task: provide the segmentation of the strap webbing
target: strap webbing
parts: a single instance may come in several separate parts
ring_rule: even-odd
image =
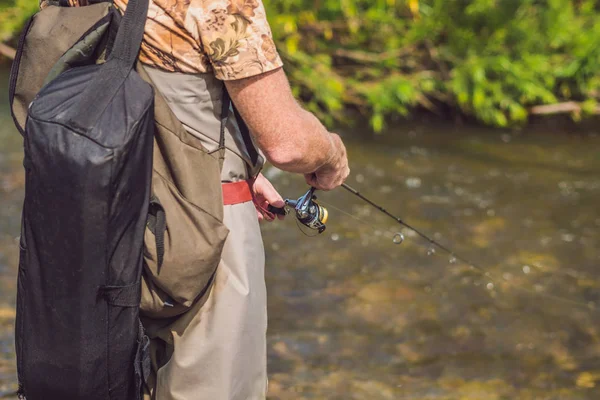
[[[165,250],[165,235],[167,226],[166,223],[166,216],[165,211],[157,197],[152,195],[149,206],[147,225],[150,230],[155,236],[155,242],[157,254],[157,266],[159,274],[163,263]]]
[[[259,155],[250,135],[249,129],[245,122],[239,113],[237,109],[233,103],[233,111],[241,133],[253,167],[255,167],[258,161]]]
[[[219,145],[219,149],[225,149],[225,132],[229,114],[231,109],[232,109],[245,145],[251,163],[250,170],[254,170],[258,164],[260,155],[257,150],[251,137],[249,129],[247,125],[243,119],[232,101],[228,92],[224,84],[223,89],[223,95],[221,115],[221,127]]]
[[[135,358],[134,369],[137,380],[137,395],[136,399],[143,399],[144,387],[150,385],[148,380],[151,373],[151,365],[150,348],[151,342],[148,336],[146,335],[144,327],[141,321],[139,321],[138,346]]]
[[[138,281],[136,284],[125,286],[104,286],[100,288],[100,292],[109,304],[120,307],[139,307],[140,301],[140,289],[141,285]]]
[[[230,96],[227,90],[225,85],[223,85],[222,104],[220,120],[221,119],[220,131],[219,144],[219,149],[225,149],[225,132],[232,103]]]
[[[73,125],[85,128],[94,124],[99,112],[105,109],[126,79],[136,63],[144,33],[148,9],[148,0],[130,0],[120,24],[112,50],[105,64],[100,67],[100,71],[96,74],[81,97],[82,101],[77,107],[73,107],[70,111],[69,120]]]
[[[217,151],[219,152],[219,163],[221,172],[223,168],[226,150],[225,143],[225,132],[229,117],[231,106],[231,100],[228,92],[226,88],[225,84],[223,84],[222,97],[222,103],[220,119],[220,132],[219,143]]]
[[[138,56],[143,38],[149,4],[148,0],[129,0],[125,13],[117,34],[115,44],[109,57],[107,63],[116,60],[120,61],[123,67],[123,71],[129,72],[133,68]]]

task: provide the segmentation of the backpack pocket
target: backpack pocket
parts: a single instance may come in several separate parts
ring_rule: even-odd
[[[207,291],[220,261],[224,243],[229,231],[221,221],[184,197],[172,183],[154,171],[153,182],[153,199],[151,203],[147,227],[145,232],[144,273],[141,308],[145,316],[152,317],[169,317],[183,313],[193,304],[195,300]]]

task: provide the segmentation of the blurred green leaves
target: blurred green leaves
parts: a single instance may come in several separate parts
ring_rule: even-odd
[[[39,4],[37,0],[0,0],[0,41],[6,41],[12,38],[22,27],[26,20],[38,10]]]
[[[379,132],[392,117],[409,115],[416,108],[450,109],[489,125],[504,127],[526,123],[529,116],[528,110],[530,106],[567,101],[581,102],[583,110],[591,112],[600,96],[600,4],[591,0],[453,0],[273,0],[266,3],[275,37],[297,91],[311,110],[316,111],[329,122],[344,120],[344,110],[353,109],[368,117],[374,130]]]
[[[572,117],[579,119],[593,113],[600,98],[600,4],[594,0],[264,0],[275,38],[296,94],[308,108],[329,124],[347,122],[351,115],[368,119],[374,131],[382,131],[386,123],[419,109],[459,113],[488,125],[504,127],[526,123],[530,106],[569,101],[580,102],[583,113]],[[26,18],[37,9],[37,0],[0,0],[0,40],[6,40],[18,31]]]

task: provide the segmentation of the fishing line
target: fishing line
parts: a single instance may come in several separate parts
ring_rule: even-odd
[[[414,232],[434,246],[435,246],[444,251],[452,257],[462,262],[479,270],[484,273],[488,272],[467,259],[457,254],[451,250],[407,223],[403,221],[400,217],[396,217],[384,208],[378,205],[364,196],[357,190],[344,183],[342,187],[391,218],[401,225]]]
[[[319,201],[323,204],[328,206],[327,207],[335,210],[349,217],[354,219],[359,222],[370,227],[376,231],[382,231],[382,229],[369,222],[362,219],[332,204],[322,200]],[[398,232],[395,232],[391,230],[384,230],[383,233],[389,235],[393,240],[393,237],[402,233]]]
[[[449,255],[452,259],[460,261],[466,265],[479,271],[494,284],[500,286],[499,282],[502,281],[509,287],[530,295],[544,298],[583,308],[589,311],[598,311],[595,304],[582,302],[546,293],[540,292],[513,284],[503,276],[497,277],[491,272],[450,249],[404,221],[402,218],[395,216],[385,209],[364,196],[360,192],[346,184],[341,186],[354,195],[391,218],[399,224],[412,231],[432,245],[440,249]],[[365,221],[356,216],[328,203],[327,205],[356,220],[377,230],[372,224]],[[326,203],[321,201],[324,205]]]

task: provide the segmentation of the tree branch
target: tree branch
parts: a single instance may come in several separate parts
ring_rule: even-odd
[[[380,53],[376,53],[360,51],[356,50],[349,50],[340,48],[333,51],[333,55],[337,57],[349,59],[357,62],[368,63],[377,63],[397,58],[406,54],[410,54],[410,49],[402,49],[394,51],[388,51]]]
[[[551,115],[569,113],[582,113],[582,106],[576,102],[571,101],[561,103],[546,105],[535,106],[529,109],[530,115]],[[593,113],[600,115],[600,106],[596,106],[596,107]]]
[[[2,55],[12,60],[14,60],[14,59],[16,55],[16,50],[2,43],[0,43],[0,55]]]

